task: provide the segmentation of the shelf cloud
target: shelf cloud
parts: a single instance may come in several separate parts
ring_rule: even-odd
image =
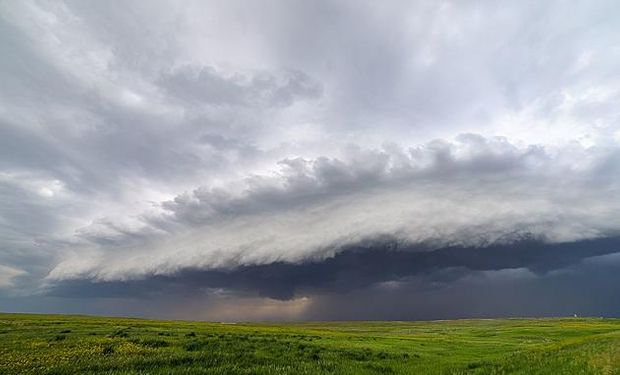
[[[112,222],[100,222],[81,228],[77,235],[88,244],[78,248],[52,270],[50,279],[87,278],[106,280],[120,280],[175,273],[186,268],[229,268],[282,261],[296,263],[333,256],[347,245],[389,236],[408,244],[424,244],[435,247],[454,246],[487,246],[498,243],[510,243],[532,237],[547,242],[567,242],[616,235],[620,229],[613,220],[620,207],[608,199],[610,195],[618,195],[618,180],[608,175],[619,175],[613,160],[618,157],[613,151],[572,148],[568,161],[564,159],[566,150],[559,150],[552,154],[539,147],[518,148],[501,139],[490,140],[474,135],[462,135],[453,143],[436,141],[415,149],[402,150],[393,145],[386,151],[350,150],[349,160],[321,158],[309,160],[299,158],[282,160],[278,171],[268,175],[254,175],[232,183],[230,187],[200,188],[161,203],[161,214],[144,215],[131,227]]]

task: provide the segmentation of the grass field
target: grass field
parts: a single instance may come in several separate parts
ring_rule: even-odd
[[[232,324],[53,315],[0,314],[0,374],[318,374],[609,374],[620,374],[620,320],[606,319],[545,319],[467,320],[425,322],[348,322],[273,324]]]

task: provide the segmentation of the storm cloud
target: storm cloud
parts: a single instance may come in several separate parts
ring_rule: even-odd
[[[615,297],[620,291],[615,283],[607,282],[620,267],[620,239],[614,238],[552,245],[529,239],[510,244],[485,247],[454,247],[437,249],[421,246],[408,246],[388,239],[351,246],[332,258],[295,264],[280,262],[221,270],[188,269],[170,276],[153,276],[131,281],[110,281],[72,280],[53,283],[44,293],[47,298],[98,299],[107,301],[119,310],[108,313],[127,314],[125,303],[136,300],[151,305],[159,305],[158,313],[185,319],[195,317],[220,320],[267,319],[422,319],[538,315],[614,315],[619,306]],[[172,298],[185,305],[176,311],[164,307]]]
[[[620,8],[615,1],[539,2],[334,2],[272,1],[247,2],[159,1],[96,2],[7,1],[0,4],[0,232],[0,310],[64,311],[62,301],[88,301],[67,305],[66,311],[218,319],[296,319],[418,318],[570,313],[571,290],[582,312],[618,315],[619,307],[602,301],[618,297],[612,274],[617,267],[620,203]],[[363,308],[368,300],[381,300],[384,307],[371,310]],[[518,309],[515,301],[525,302],[532,291],[529,308]],[[586,298],[586,286],[597,286],[596,296]],[[499,297],[514,286],[515,300]],[[179,312],[165,307],[174,299]],[[550,285],[559,290],[552,299]],[[487,295],[471,293],[487,288]],[[467,297],[471,303],[459,311]]]

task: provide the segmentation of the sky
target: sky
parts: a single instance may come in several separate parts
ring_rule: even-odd
[[[620,4],[616,1],[303,1],[299,0],[217,1],[58,1],[0,0],[0,311],[74,313],[224,321],[279,320],[438,319],[515,316],[620,316],[620,22]]]

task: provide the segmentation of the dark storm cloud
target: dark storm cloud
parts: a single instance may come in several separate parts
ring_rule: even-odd
[[[278,262],[262,265],[244,266],[233,269],[208,271],[187,269],[169,276],[156,276],[141,280],[121,282],[103,282],[83,280],[62,282],[52,285],[46,293],[52,296],[77,297],[142,297],[177,294],[197,296],[210,290],[220,289],[235,293],[280,299],[289,299],[306,295],[344,293],[383,283],[405,283],[413,277],[418,277],[426,288],[436,285],[448,286],[473,273],[481,271],[529,270],[534,278],[543,277],[553,271],[569,268],[582,262],[586,259],[620,252],[620,238],[611,238],[562,244],[547,244],[534,240],[523,240],[512,244],[494,245],[478,248],[460,246],[436,249],[429,246],[413,246],[383,239],[375,242],[351,246],[331,258],[297,264]]]
[[[610,282],[620,270],[617,252],[606,258],[579,263],[567,269],[534,277],[525,270],[520,269],[489,272],[473,272],[453,282],[430,286],[424,279],[413,278],[405,282],[383,285],[372,288],[363,288],[344,294],[323,295],[315,299],[303,315],[303,319],[333,319],[338,320],[356,318],[389,320],[479,318],[538,316],[591,316],[618,317],[620,289],[617,283]]]
[[[39,297],[53,304],[66,299],[67,305],[59,311],[93,312],[188,319],[231,320],[260,319],[443,319],[469,317],[523,316],[563,316],[570,315],[618,316],[620,290],[616,283],[609,282],[620,269],[620,241],[617,237],[569,244],[546,244],[529,239],[510,245],[496,245],[483,248],[456,247],[436,249],[405,245],[385,239],[352,247],[327,260],[298,264],[276,263],[267,265],[242,267],[232,270],[187,270],[171,276],[159,276],[141,280],[121,282],[98,282],[85,280],[65,281],[54,284]],[[16,307],[33,305],[26,299],[16,300]],[[80,309],[76,300],[84,301]]]

